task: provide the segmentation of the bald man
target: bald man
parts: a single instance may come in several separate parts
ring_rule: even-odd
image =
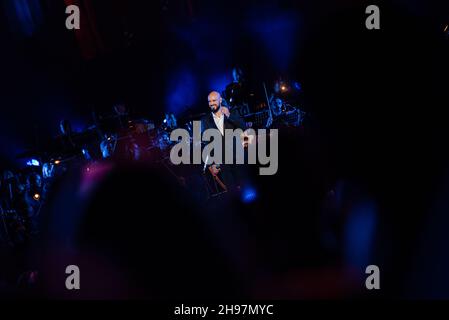
[[[208,101],[210,112],[201,119],[201,128],[202,132],[209,129],[218,129],[223,137],[223,157],[224,155],[225,143],[224,134],[226,129],[233,129],[231,130],[239,129],[246,130],[245,125],[239,116],[230,112],[226,107],[222,106],[223,99],[218,91],[212,91],[208,96]],[[236,165],[221,165],[219,170],[217,166],[213,165],[212,169],[215,175],[220,171],[222,171],[225,184],[229,187],[234,187],[238,184],[236,176],[241,175]],[[236,154],[234,150],[234,158]]]
[[[213,90],[208,96],[208,101],[209,107],[211,112],[202,118],[202,131],[213,128],[214,129],[218,129],[224,137],[224,129],[236,129],[241,128],[244,132],[245,128],[244,123],[236,116],[230,113],[229,109],[223,106],[222,105],[223,100],[219,92]]]

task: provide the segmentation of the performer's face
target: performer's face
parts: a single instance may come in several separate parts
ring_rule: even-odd
[[[281,99],[277,98],[276,101],[276,105],[279,109],[280,108],[283,106],[283,103]]]
[[[212,112],[214,113],[218,112],[221,106],[221,98],[219,94],[215,93],[211,93],[208,98],[209,106]]]

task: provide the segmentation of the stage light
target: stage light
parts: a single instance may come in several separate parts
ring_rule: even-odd
[[[245,188],[242,193],[242,201],[247,204],[250,203],[254,202],[257,198],[257,193],[255,189],[251,188]]]
[[[40,166],[40,162],[39,161],[35,159],[32,159],[27,162],[27,166],[33,166],[38,167]]]
[[[55,160],[54,163],[56,165],[58,165],[62,162],[59,160]]]
[[[298,91],[301,91],[302,87],[300,83],[296,81],[293,83],[294,88]]]
[[[33,195],[33,199],[37,201],[39,201],[41,197],[40,194],[36,193]]]

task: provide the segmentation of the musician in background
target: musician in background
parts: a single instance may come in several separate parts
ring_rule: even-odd
[[[288,127],[292,125],[295,126],[300,126],[302,122],[303,118],[306,114],[306,113],[297,108],[290,105],[290,104],[286,103],[280,98],[275,98],[271,106],[271,112],[268,119],[266,124],[266,128],[273,128]],[[295,124],[289,123],[287,116],[293,114],[297,114],[297,119]]]
[[[283,111],[282,110],[283,103],[281,98],[276,98],[272,95],[270,102],[268,117],[267,121],[265,125],[266,128],[278,128],[280,124],[279,121]]]
[[[273,105],[272,103],[272,111],[274,116],[279,116],[284,112],[286,111],[285,106],[281,98],[276,98],[274,101]]]
[[[164,125],[167,129],[167,130],[171,131],[177,128],[177,120],[173,113],[167,113],[165,114]]]
[[[113,134],[109,135],[105,134],[102,141],[101,140],[100,146],[101,154],[103,159],[110,159],[113,155],[115,151],[117,143],[117,135]]]
[[[233,82],[227,85],[225,90],[223,93],[223,97],[226,104],[230,109],[232,111],[236,110],[241,117],[249,113],[249,98],[250,94],[248,84],[244,76],[243,71],[239,67],[235,67],[232,71]]]
[[[142,129],[143,124],[133,120],[131,116],[129,108],[122,102],[118,102],[113,105],[113,115],[104,117],[105,127],[103,136],[100,145],[101,154],[103,159],[111,159],[120,161],[141,160],[142,153],[136,142],[136,136]]]

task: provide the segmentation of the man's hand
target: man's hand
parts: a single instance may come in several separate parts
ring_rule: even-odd
[[[214,177],[218,175],[218,173],[222,170],[214,164],[215,165],[210,166],[209,169],[210,172]]]
[[[228,108],[223,106],[221,107],[221,111],[228,119],[230,116],[230,112]]]

